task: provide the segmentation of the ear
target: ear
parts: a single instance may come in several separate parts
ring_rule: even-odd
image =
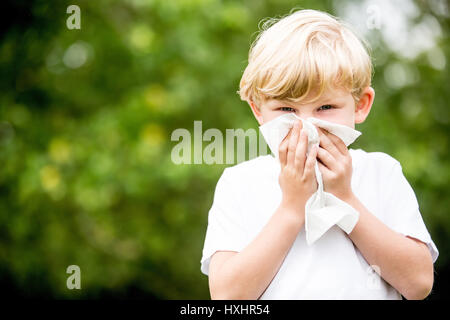
[[[355,123],[359,124],[360,123],[364,122],[368,115],[371,109],[375,96],[375,92],[373,88],[372,87],[368,87],[363,90],[359,100],[355,108]]]
[[[260,126],[261,125],[264,123],[263,118],[261,112],[259,108],[253,101],[249,100],[248,102],[254,115],[257,120]]]

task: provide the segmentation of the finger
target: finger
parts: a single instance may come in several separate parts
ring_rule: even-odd
[[[300,134],[299,140],[295,153],[295,157],[294,164],[298,171],[300,173],[304,171],[304,167],[306,159],[306,155],[308,142],[308,137],[306,133],[302,130],[301,129]]]
[[[318,149],[317,157],[321,162],[324,165],[329,169],[332,170],[336,168],[336,163],[337,163],[336,159],[325,149],[320,147]]]
[[[348,149],[343,140],[338,137],[335,135],[325,130],[323,132],[333,143],[339,151],[341,154],[346,155],[348,154]]]
[[[319,162],[318,163],[319,171],[320,171],[323,177],[324,178],[325,178],[329,177],[332,173],[332,171],[326,167],[326,166]]]
[[[325,149],[331,154],[332,154],[335,159],[339,159],[339,158],[342,154],[338,149],[337,147],[329,137],[325,130],[319,128],[318,133],[319,131],[320,142],[320,146]]]
[[[304,176],[314,175],[315,177],[315,170],[314,168],[317,161],[316,157],[317,157],[318,150],[318,146],[316,145],[314,145],[311,149],[306,159],[304,170]]]
[[[279,160],[282,167],[283,167],[286,165],[287,151],[287,146],[288,140],[283,140],[280,145],[279,148]]]
[[[287,163],[293,165],[295,160],[295,155],[299,137],[300,131],[299,126],[299,122],[295,121],[293,126],[292,129],[292,134],[289,140],[287,155]]]
[[[286,165],[287,159],[287,153],[289,140],[292,132],[293,131],[292,128],[291,128],[288,133],[284,138],[281,143],[280,142],[278,153],[279,151],[279,158],[281,166],[283,167]]]

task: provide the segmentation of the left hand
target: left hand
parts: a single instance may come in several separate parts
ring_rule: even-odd
[[[351,187],[352,167],[352,158],[344,142],[339,138],[323,129],[318,128],[320,139],[320,145],[317,156],[319,168],[322,174],[324,186],[324,191],[331,193],[342,200],[345,201],[351,198],[353,194]]]

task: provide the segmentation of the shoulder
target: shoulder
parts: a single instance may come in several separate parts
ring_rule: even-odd
[[[401,167],[400,162],[388,154],[381,152],[367,152],[361,149],[350,149],[350,153],[352,157],[353,162],[355,167],[371,168],[375,169],[375,168],[387,170],[385,169],[391,169],[397,167]]]
[[[232,166],[225,168],[217,183],[215,191],[215,197],[216,201],[228,201],[231,196],[234,200],[234,204],[244,199],[249,192],[254,192],[268,183],[276,174],[276,163],[274,158],[270,155],[266,155],[242,162]]]
[[[261,178],[268,175],[273,174],[277,168],[277,163],[274,157],[270,155],[265,155],[254,158],[250,160],[244,161],[235,165],[225,168],[223,175],[224,176],[229,179],[234,178],[238,178],[241,180],[244,178]]]

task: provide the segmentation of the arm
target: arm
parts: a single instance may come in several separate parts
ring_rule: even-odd
[[[358,248],[366,259],[371,265],[376,265],[380,268],[383,279],[389,283],[395,288],[407,299],[424,299],[431,291],[433,283],[433,265],[431,255],[425,243],[412,238],[406,237],[392,230],[383,223],[366,209],[362,203],[353,194],[349,198],[344,200],[352,206],[361,214],[358,222],[353,230],[350,234],[350,238]]]
[[[306,134],[300,134],[300,125],[298,121],[294,127],[280,145],[279,151],[281,168],[279,181],[282,192],[282,200],[280,205],[264,227],[251,243],[239,253],[219,251],[215,253],[211,259],[209,273],[209,284],[212,299],[258,299],[269,285],[276,274],[304,223],[304,211],[305,203],[317,188],[314,170],[314,166],[317,153],[317,149],[311,151],[306,158],[307,140]]]
[[[323,176],[325,190],[333,194],[356,209],[360,214],[359,220],[349,237],[360,251],[369,264],[378,266],[381,271],[381,277],[390,284],[407,299],[423,299],[430,293],[433,283],[433,265],[430,253],[426,244],[418,240],[404,236],[392,230],[370,212],[353,193],[350,186],[352,169],[351,158],[344,143],[335,136],[320,129],[321,148],[318,153],[318,158],[322,161],[319,166]]]
[[[255,239],[241,252],[220,251],[215,253],[211,259],[209,277],[210,290],[212,299],[258,299],[268,286],[277,272],[286,255],[293,243],[304,222],[304,218],[296,212],[289,211],[280,205],[269,221]]]

